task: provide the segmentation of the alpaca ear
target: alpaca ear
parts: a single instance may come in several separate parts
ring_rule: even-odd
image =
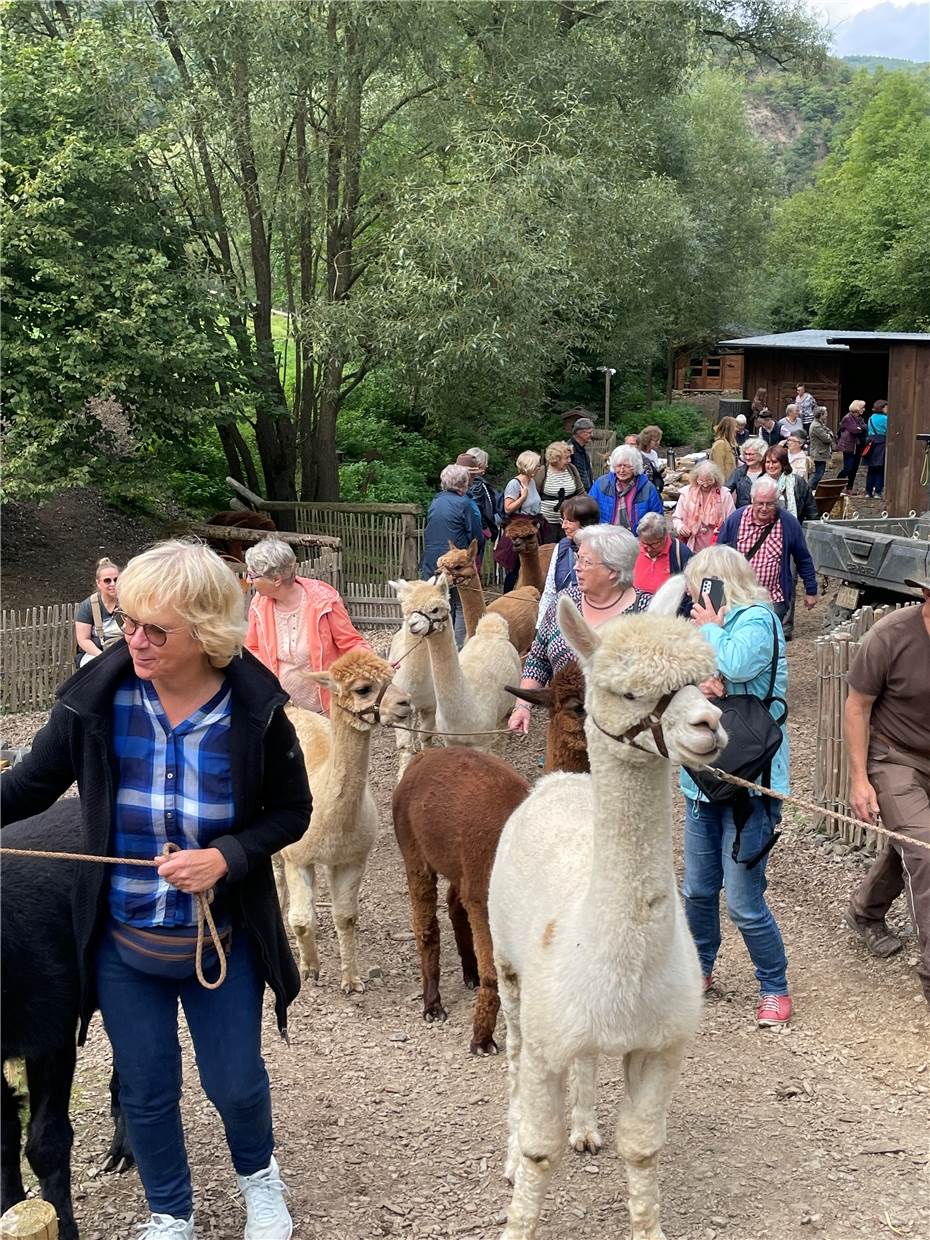
[[[582,664],[591,658],[600,645],[600,640],[594,630],[583,617],[572,601],[566,597],[562,597],[558,602],[557,617],[559,627],[568,645],[578,656]]]
[[[472,539],[469,545],[468,550],[469,558],[472,560],[477,557],[477,539]]]
[[[534,689],[516,687],[505,685],[504,690],[520,699],[549,709],[552,701],[552,691],[549,687]]]
[[[649,614],[660,616],[675,616],[678,612],[685,595],[687,587],[684,576],[679,574],[669,578],[656,592],[649,604],[647,610]]]
[[[390,580],[388,584],[396,593],[399,599],[403,600],[408,596],[413,584],[402,579],[397,580]]]
[[[448,540],[448,551],[454,551],[458,550],[457,546],[452,540]]]
[[[335,692],[338,690],[338,682],[326,671],[313,672],[312,670],[304,673],[307,678],[315,683],[328,690]]]

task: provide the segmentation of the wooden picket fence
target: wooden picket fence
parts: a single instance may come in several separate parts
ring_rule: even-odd
[[[13,610],[5,608],[0,614],[0,709],[4,714],[47,709],[51,706],[57,686],[75,670],[75,653],[74,620],[79,604],[75,602]]]
[[[848,757],[843,738],[844,709],[848,691],[847,675],[851,661],[862,639],[879,619],[897,609],[897,605],[891,604],[879,607],[863,606],[846,622],[816,641],[818,692],[818,713],[814,800],[826,809],[850,815]],[[845,844],[874,852],[880,843],[880,836],[868,829],[838,822],[826,816],[817,823],[819,830]]]

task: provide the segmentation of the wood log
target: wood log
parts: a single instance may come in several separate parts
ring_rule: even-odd
[[[190,527],[190,531],[201,537],[224,541],[257,542],[272,535],[269,530],[253,530],[241,527],[233,527],[210,525],[203,523],[193,523]],[[273,536],[293,546],[341,548],[341,540],[335,537],[313,534],[304,534],[286,531],[275,531]]]
[[[0,1237],[6,1240],[58,1240],[59,1233],[57,1215],[52,1205],[41,1199],[29,1199],[18,1203],[6,1211],[0,1218]]]

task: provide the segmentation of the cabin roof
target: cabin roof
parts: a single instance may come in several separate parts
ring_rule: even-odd
[[[930,333],[908,332],[877,332],[818,329],[808,329],[799,331],[721,340],[719,344],[726,347],[741,348],[793,349],[838,352],[850,352],[850,344],[873,342],[882,344],[901,343],[914,343],[930,345]]]

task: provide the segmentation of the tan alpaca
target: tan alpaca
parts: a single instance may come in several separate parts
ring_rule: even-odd
[[[450,550],[438,558],[437,565],[457,590],[464,616],[467,638],[475,634],[478,623],[486,612],[501,615],[507,620],[512,644],[522,657],[528,652],[535,633],[540,594],[534,586],[519,587],[486,605],[482,583],[476,569],[477,543],[474,539],[467,549],[456,548],[450,541]]]
[[[509,638],[509,629],[505,618],[487,613],[479,623],[475,636],[466,642],[460,654],[456,649],[450,616],[449,588],[444,576],[426,581],[390,583],[399,596],[405,626],[413,637],[421,639],[428,652],[436,696],[436,726],[438,731],[453,734],[443,743],[464,745],[488,751],[500,748],[502,738],[488,733],[504,728],[512,702],[504,686],[520,677],[521,661]]]
[[[410,713],[407,698],[392,684],[393,670],[389,663],[365,649],[355,649],[335,660],[328,672],[314,673],[312,678],[331,692],[331,719],[294,707],[287,708],[302,747],[313,800],[312,818],[302,839],[282,850],[289,908],[288,919],[297,940],[302,978],[318,981],[320,966],[317,944],[316,865],[326,868],[341,961],[341,988],[345,994],[364,990],[356,958],[356,931],[359,889],[368,856],[378,834],[378,815],[368,779],[371,732],[377,722],[404,722]],[[279,899],[284,896],[279,872]]]
[[[596,1151],[602,1143],[595,1124],[596,1059],[603,1054],[623,1057],[626,1091],[618,1114],[617,1143],[627,1168],[632,1240],[665,1240],[659,1221],[657,1162],[666,1134],[666,1115],[686,1050],[700,1019],[703,986],[700,967],[678,894],[674,869],[671,763],[701,766],[713,763],[726,743],[718,711],[696,687],[715,671],[714,651],[694,627],[672,616],[682,597],[677,578],[658,591],[649,614],[616,618],[594,631],[566,597],[559,602],[558,625],[585,671],[590,775],[552,774],[542,779],[504,825],[489,884],[488,909],[501,1004],[506,1020],[510,1092],[508,1170],[515,1187],[502,1240],[533,1240],[545,1193],[564,1146],[564,1093],[570,1081],[572,1094],[571,1145]]]
[[[528,586],[538,589],[541,595],[544,589],[550,560],[556,549],[556,544],[552,543],[540,546],[537,528],[532,520],[527,517],[517,516],[509,521],[503,531],[511,540],[520,560],[520,569],[516,585],[517,589]]]

